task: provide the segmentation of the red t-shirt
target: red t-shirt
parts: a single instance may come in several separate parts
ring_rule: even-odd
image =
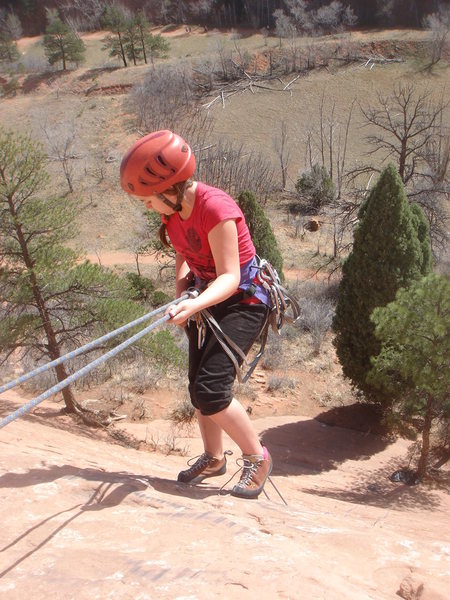
[[[221,221],[232,219],[236,222],[238,237],[239,258],[241,266],[251,260],[255,254],[255,249],[243,214],[240,208],[232,198],[222,190],[197,182],[194,207],[189,218],[185,220],[181,219],[179,213],[174,213],[169,219],[167,225],[167,232],[175,251],[184,257],[191,271],[198,277],[204,280],[209,281],[216,278],[215,266],[208,238],[209,232]]]

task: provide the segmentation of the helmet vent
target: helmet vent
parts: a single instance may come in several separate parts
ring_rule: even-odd
[[[164,160],[160,154],[159,156],[158,154],[157,159],[162,166],[167,167],[167,163]]]
[[[150,175],[154,177],[158,177],[158,175],[151,170],[148,166],[145,166],[145,171]]]

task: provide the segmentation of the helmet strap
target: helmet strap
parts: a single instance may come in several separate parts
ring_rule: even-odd
[[[181,202],[177,196],[177,201],[178,202],[174,203],[163,195],[162,193],[158,194],[157,193],[157,197],[174,211],[178,212],[182,210]]]
[[[177,191],[177,198],[175,203],[174,203],[161,193],[157,195],[160,199],[162,201],[173,210],[176,212],[180,212],[182,209],[182,203],[184,196],[185,190],[192,185],[191,179],[186,181],[179,184],[174,184],[173,188]]]

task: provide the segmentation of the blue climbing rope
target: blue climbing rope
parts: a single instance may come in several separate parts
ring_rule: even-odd
[[[168,303],[151,312],[144,315],[129,323],[122,326],[111,332],[68,353],[25,374],[6,384],[0,386],[0,394],[15,387],[20,384],[64,362],[81,354],[89,351],[97,347],[101,344],[117,336],[133,327],[141,324],[165,310],[169,307],[185,299],[189,298],[190,294],[185,294],[176,300]]]
[[[164,316],[104,354],[80,369],[24,405],[0,421],[0,429],[4,427],[16,419],[30,411],[34,407],[51,396],[55,394],[82,377],[98,366],[111,358],[146,335],[155,328],[170,319],[170,315],[164,315]],[[86,345],[76,351],[78,355],[83,347],[85,352],[91,348],[105,340],[124,331],[150,317],[148,314],[144,316]],[[168,307],[178,303],[198,293],[196,289],[186,294],[151,313],[153,315],[164,310]],[[31,372],[35,375],[47,369],[76,355],[72,353],[70,353],[57,360]],[[14,380],[7,389],[11,389],[13,383],[18,384],[18,380]],[[27,379],[31,377],[29,373]]]

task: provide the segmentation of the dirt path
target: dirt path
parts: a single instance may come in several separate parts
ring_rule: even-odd
[[[112,267],[118,265],[136,265],[135,255],[131,253],[117,251],[115,252],[107,251],[109,252],[89,253],[86,256],[90,262],[100,264],[106,267]],[[139,264],[154,265],[158,264],[154,256],[139,256]]]

